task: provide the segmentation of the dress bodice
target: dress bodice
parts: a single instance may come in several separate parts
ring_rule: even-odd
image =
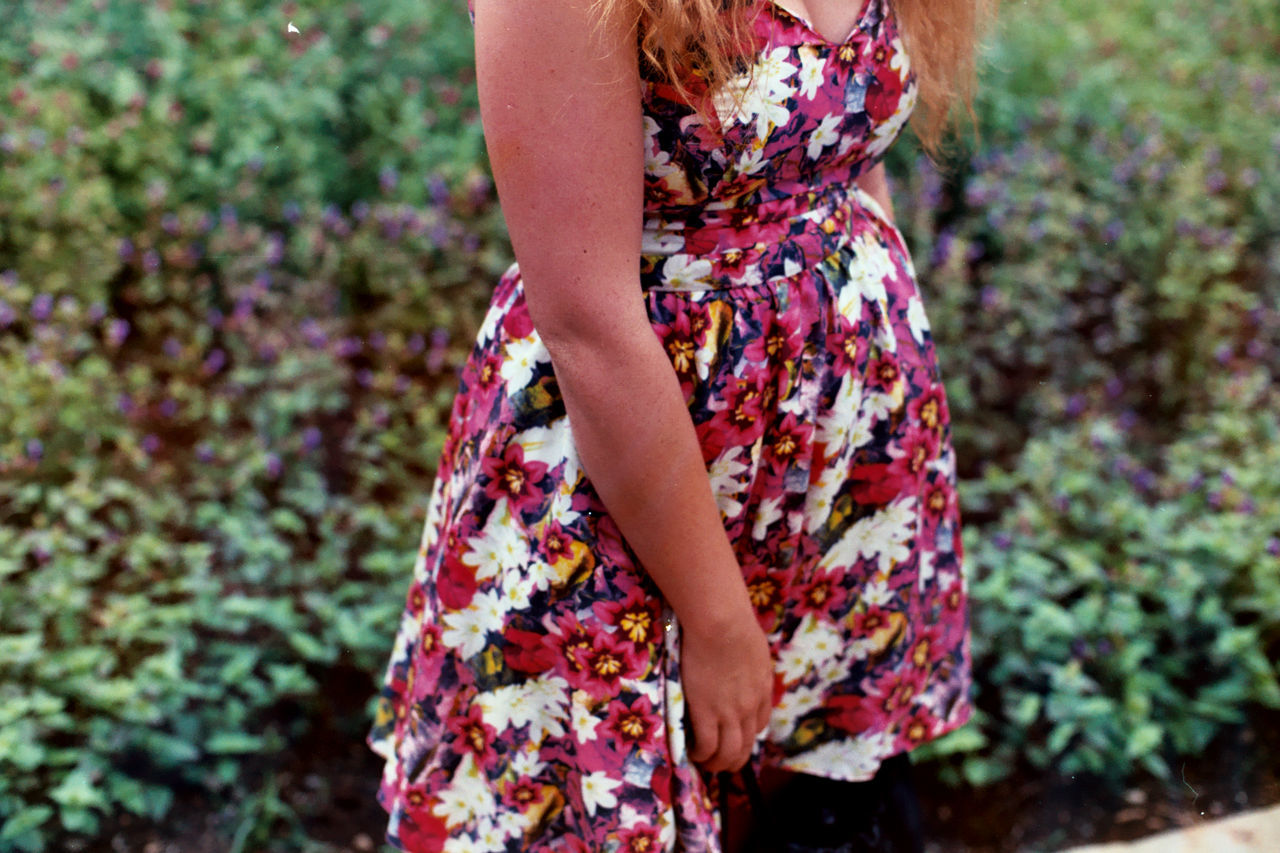
[[[830,42],[799,17],[769,0],[761,0],[748,14],[754,45],[739,75],[726,82],[701,111],[666,84],[642,72],[642,103],[645,136],[645,217],[640,279],[645,289],[700,290],[760,283],[789,275],[832,254],[849,237],[848,219],[858,216],[884,217],[871,197],[854,186],[854,180],[874,165],[902,131],[917,100],[916,81],[888,0],[863,0],[856,24],[843,43]],[[687,87],[697,96],[697,80]]]
[[[671,87],[646,80],[643,95],[646,133],[646,209],[656,211],[705,205],[748,206],[815,190],[834,183],[846,184],[873,165],[899,134],[910,115],[916,96],[915,82],[887,0],[864,0],[857,23],[844,43],[830,43],[803,20],[769,0],[762,0],[752,23],[757,49],[752,70],[730,81],[714,99],[714,115],[704,122],[689,105],[676,98]],[[735,105],[731,92],[742,96]]]

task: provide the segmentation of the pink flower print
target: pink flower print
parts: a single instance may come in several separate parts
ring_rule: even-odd
[[[956,501],[955,491],[947,481],[939,479],[925,486],[922,497],[922,504],[928,519],[935,523],[941,519],[951,511]]]
[[[900,745],[895,743],[895,750],[909,750],[922,743],[929,738],[930,728],[930,718],[928,713],[922,709],[918,709],[905,719],[898,728]]]
[[[936,432],[912,425],[907,431],[899,446],[890,448],[890,454],[896,458],[890,466],[890,470],[909,480],[918,480],[923,477],[927,464],[937,455],[939,440]]]
[[[770,456],[782,470],[770,473],[785,474],[785,467],[793,463],[795,459],[809,456],[810,443],[814,427],[812,423],[802,422],[793,414],[788,414],[775,429],[772,442],[767,446]]]
[[[818,614],[828,613],[839,614],[848,593],[840,583],[840,573],[835,571],[821,571],[800,589],[794,612],[801,614],[813,613]]]
[[[726,443],[732,445],[751,445],[763,427],[761,421],[763,397],[758,381],[739,377],[732,377],[731,387],[725,389],[725,401],[713,420],[722,426]]]
[[[871,378],[874,386],[883,389],[891,389],[900,380],[901,372],[897,359],[892,355],[883,355],[872,364],[870,371]]]
[[[660,729],[660,719],[654,712],[653,705],[647,697],[641,696],[628,706],[621,700],[614,700],[610,705],[609,715],[606,721],[606,729],[613,732],[622,748],[624,754],[629,753],[633,747],[641,751],[653,749],[657,746],[656,736]]]
[[[542,802],[543,798],[543,792],[542,787],[538,785],[528,776],[518,778],[515,782],[508,783],[502,793],[502,801],[506,804],[515,808],[522,813],[526,812],[529,808]]]
[[[911,419],[922,424],[929,430],[936,430],[940,429],[946,418],[945,400],[942,386],[935,383],[908,404],[908,414]]]
[[[661,849],[659,833],[656,828],[649,826],[637,826],[622,832],[619,837],[621,842],[619,853],[654,853]]]
[[[479,705],[471,705],[465,715],[451,717],[448,722],[448,729],[456,736],[462,747],[474,755],[478,764],[482,766],[494,755],[492,747],[497,734],[494,727],[485,722]]]
[[[653,599],[648,596],[643,588],[636,586],[624,601],[603,601],[595,603],[594,608],[597,617],[616,628],[616,635],[632,645],[635,650],[644,651],[648,645],[657,641],[661,631],[661,619],[653,604]]]
[[[631,651],[607,632],[595,634],[593,646],[589,650],[577,647],[574,651],[584,677],[582,686],[596,699],[616,694],[621,680],[632,676],[637,668]]]
[[[520,514],[536,509],[544,499],[545,494],[536,484],[545,477],[548,466],[544,463],[525,460],[522,446],[514,442],[507,445],[501,458],[486,457],[482,461],[483,472],[489,479],[485,486],[485,494],[496,501],[504,497],[508,499],[513,513]]]

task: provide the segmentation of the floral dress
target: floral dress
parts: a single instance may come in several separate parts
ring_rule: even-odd
[[[842,780],[867,780],[884,760],[961,726],[972,715],[967,606],[948,409],[910,256],[898,230],[854,179],[874,165],[906,124],[918,91],[887,0],[863,0],[859,21],[844,43],[832,43],[783,8],[763,0],[751,21],[757,44],[753,68],[718,93],[704,120],[669,87],[645,77],[645,222],[639,282],[653,327],[679,377],[706,461],[709,481],[775,661],[775,705],[752,761]],[[582,470],[547,351],[530,321],[516,264],[501,278],[466,364],[368,745],[387,761],[377,798],[389,813],[387,841],[409,851],[718,851],[715,779],[692,764],[686,749],[678,622],[632,552]]]

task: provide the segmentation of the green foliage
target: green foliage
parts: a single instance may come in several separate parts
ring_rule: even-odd
[[[1068,6],[1043,3],[1006,9],[978,106],[984,150],[958,151],[942,177],[899,150],[900,220],[916,255],[947,382],[961,463],[978,708],[973,724],[921,749],[919,757],[946,757],[941,768],[950,780],[984,785],[1027,765],[1041,771],[1093,776],[1116,788],[1146,772],[1167,780],[1174,758],[1199,753],[1223,727],[1244,721],[1253,707],[1280,704],[1274,661],[1280,658],[1280,466],[1276,385],[1280,361],[1280,116],[1277,8],[1250,0],[1199,7],[1143,1],[1121,7],[1089,0]]]
[[[302,849],[306,839],[270,775],[252,774],[319,720],[358,736],[395,627],[454,388],[454,376],[510,252],[482,161],[465,2],[177,2],[153,5],[29,2],[10,4],[0,45],[0,623],[0,850],[46,850],[70,836],[91,837],[119,812],[163,820],[178,790],[195,785],[239,806],[231,847]],[[1046,2],[1006,8],[979,102],[983,150],[958,152],[942,178],[900,144],[891,153],[899,221],[914,250],[948,386],[963,476],[979,711],[973,724],[925,747],[952,777],[984,784],[1021,763],[1115,780],[1166,769],[1259,704],[1277,703],[1280,521],[1275,384],[1280,350],[1280,20],[1274,3]],[[368,688],[336,692],[356,672]]]
[[[245,769],[279,753],[318,720],[354,733],[385,658],[403,599],[406,548],[419,534],[459,361],[487,303],[487,288],[510,260],[491,189],[479,162],[465,5],[334,4],[285,9],[303,33],[290,37],[280,10],[259,3],[169,4],[137,17],[117,4],[21,4],[0,38],[0,67],[13,82],[0,95],[0,625],[0,849],[41,850],[65,835],[91,836],[122,811],[161,820],[180,788],[195,785],[245,805],[235,842],[256,849],[284,820],[278,795],[253,790]],[[367,687],[347,696],[328,693],[339,672],[360,673]],[[353,195],[371,187],[383,196],[371,204]]]
[[[1141,430],[1127,430],[1110,418],[1100,418],[1033,438],[1012,470],[990,469],[980,481],[968,483],[965,498],[978,507],[1003,504],[991,526],[967,529],[975,671],[979,673],[977,732],[965,734],[972,753],[950,768],[977,785],[1008,774],[1021,756],[1040,769],[1092,774],[1119,788],[1142,769],[1167,780],[1175,757],[1199,754],[1227,724],[1243,722],[1250,705],[1280,706],[1280,458],[1280,397],[1261,371],[1229,381],[1252,414],[1218,413],[1199,419],[1182,438],[1152,453]],[[955,745],[938,744],[934,754],[949,753]]]

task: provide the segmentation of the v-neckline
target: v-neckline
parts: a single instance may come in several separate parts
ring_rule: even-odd
[[[764,0],[771,6],[801,25],[811,34],[815,36],[825,45],[836,48],[842,47],[850,43],[860,32],[873,4],[877,0],[862,0],[862,6],[852,28],[846,37],[840,42],[832,41],[816,29],[814,25],[799,14],[784,7],[775,0]]]

